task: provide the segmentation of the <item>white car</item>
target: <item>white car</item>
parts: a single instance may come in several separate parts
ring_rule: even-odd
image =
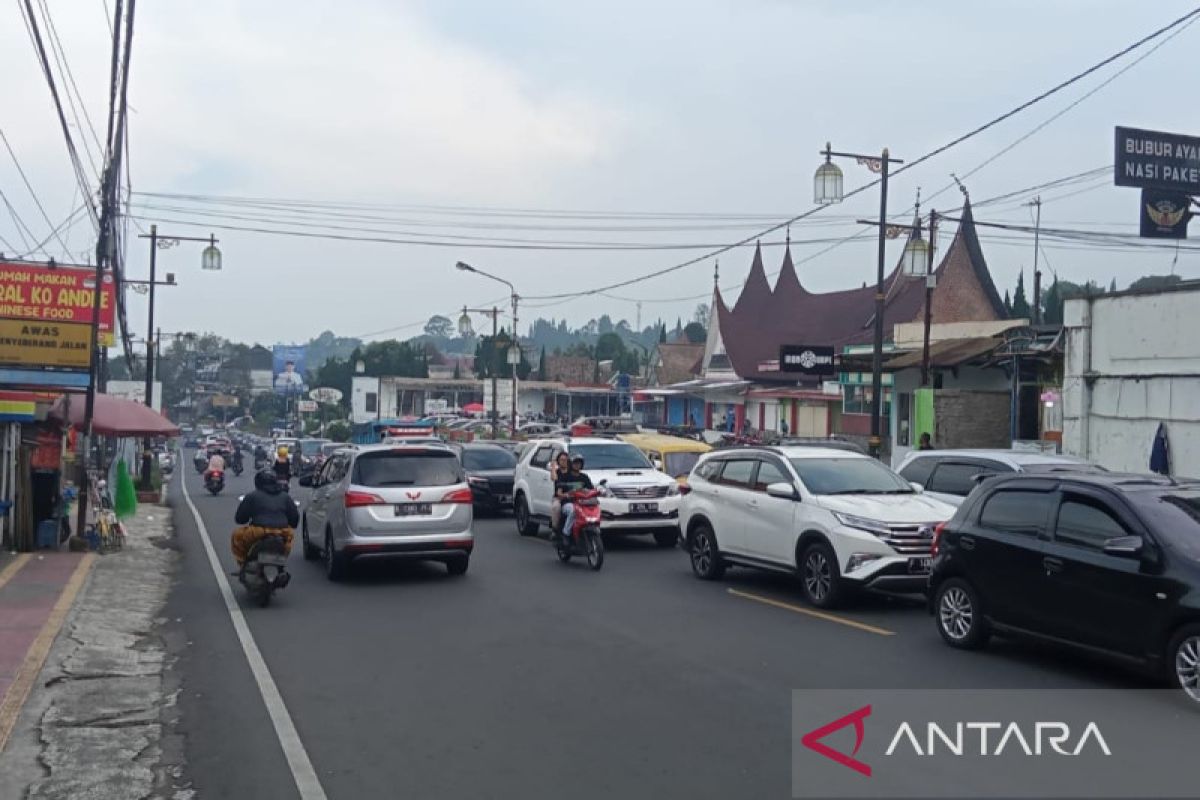
[[[869,456],[838,449],[801,446],[722,449],[704,455],[689,477],[680,514],[681,529],[694,573],[702,579],[717,580],[729,564],[797,574],[807,601],[818,607],[835,607],[854,588],[909,592],[923,591],[928,578],[934,527],[954,515],[954,507],[921,493],[889,468]]]
[[[1105,472],[1103,468],[1079,458],[1059,454],[990,449],[962,449],[958,450],[912,450],[897,467],[896,471],[907,480],[923,487],[928,495],[958,507],[972,491],[982,477],[1017,472],[1042,474],[1067,472],[1086,473]]]
[[[655,469],[635,446],[617,440],[594,437],[572,437],[540,440],[522,455],[515,470],[514,491],[514,510],[517,527],[522,535],[531,536],[537,533],[540,525],[549,523],[552,503],[556,502],[548,468],[561,451],[584,457],[584,470],[595,486],[605,481],[608,493],[600,497],[602,533],[652,534],[660,547],[675,546],[679,533],[680,486],[676,481]]]

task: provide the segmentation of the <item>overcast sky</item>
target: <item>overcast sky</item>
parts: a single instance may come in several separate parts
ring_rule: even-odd
[[[415,206],[713,214],[783,219],[812,207],[812,173],[826,139],[842,150],[873,151],[888,145],[896,158],[914,159],[1089,66],[1189,10],[1192,3],[1067,0],[914,3],[735,0],[563,2],[559,0],[358,0],[336,4],[304,0],[145,0],[138,4],[130,89],[130,156],[133,191],[378,204],[377,209],[290,226],[279,223],[279,210],[233,210],[256,221],[197,216],[231,209],[134,195],[135,225],[196,237],[218,224],[329,233],[321,224],[387,229],[391,238],[474,236],[550,241],[694,244],[727,242],[751,234],[760,220],[578,220],[541,215],[443,214]],[[505,288],[452,269],[460,258],[507,278],[527,297],[583,289],[669,267],[704,251],[571,252],[405,245],[301,238],[212,228],[225,255],[222,273],[200,272],[198,244],[160,251],[159,269],[176,273],[180,287],[159,291],[158,320],[165,330],[212,330],[240,341],[303,341],[327,328],[344,335],[416,335],[428,316],[503,298]],[[975,202],[1112,163],[1114,124],[1200,134],[1193,82],[1200,26],[1194,26],[965,181]],[[1,126],[53,222],[57,225],[79,202],[58,124],[16,3],[0,9]],[[1087,80],[893,180],[890,209],[901,219],[919,187],[928,199],[1097,87],[1148,49],[1143,48]],[[522,320],[555,315],[577,325],[603,313],[633,321],[640,298],[643,320],[686,318],[712,287],[713,260],[611,293],[523,311]],[[90,116],[103,138],[110,45],[102,0],[47,0]],[[1044,192],[1043,226],[1136,233],[1138,191],[1113,186],[1108,176]],[[1048,268],[1069,281],[1127,282],[1147,273],[1200,274],[1200,257],[1167,249],[1112,253],[1050,245],[1044,251]],[[869,234],[800,265],[801,279],[814,291],[848,288],[874,279],[875,247]],[[878,215],[878,193],[873,189],[792,228],[797,260],[859,230],[854,217]],[[1002,293],[1033,263],[1032,242],[1022,235],[984,231],[984,251]],[[38,240],[50,232],[6,153],[0,149],[0,187]],[[1030,224],[1020,195],[1009,202],[976,206],[976,219]],[[721,256],[722,285],[738,288],[750,265],[750,249]],[[85,221],[71,227],[67,244],[76,256],[91,250],[93,233]],[[148,246],[130,237],[129,277],[145,278]],[[21,232],[0,203],[0,236],[21,251]],[[848,190],[872,177],[852,161],[842,163]],[[145,302],[131,294],[130,327],[145,331]],[[951,187],[923,206],[956,209],[962,197]],[[772,274],[783,254],[774,246],[765,253]],[[64,259],[63,247],[52,239],[48,254]]]

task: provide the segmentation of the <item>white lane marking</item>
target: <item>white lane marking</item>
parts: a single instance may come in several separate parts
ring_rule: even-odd
[[[203,521],[186,488],[186,476],[180,476],[183,495],[197,525],[211,567],[236,633],[262,697],[291,772],[301,800],[328,800],[276,684],[248,627],[243,613],[236,600]]]

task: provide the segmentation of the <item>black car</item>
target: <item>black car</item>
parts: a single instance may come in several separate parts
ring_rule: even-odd
[[[1081,647],[1162,674],[1200,705],[1200,484],[1156,476],[1075,473],[1040,476],[1015,474],[988,478],[968,497],[953,518],[936,529],[930,583],[930,608],[942,638],[954,648],[982,647],[991,633],[1027,635]]]
[[[498,445],[478,443],[465,443],[455,447],[465,470],[473,496],[475,510],[495,512],[512,508],[514,476],[517,458],[511,451]]]

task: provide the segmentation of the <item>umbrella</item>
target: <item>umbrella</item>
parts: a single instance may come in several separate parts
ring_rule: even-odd
[[[1170,461],[1170,451],[1165,424],[1160,423],[1157,429],[1153,443],[1150,458],[1149,467],[1152,472],[1164,475],[1169,475],[1171,470]]]
[[[485,411],[484,405],[480,403],[469,403],[463,406],[462,410],[467,413],[481,413]]]
[[[93,432],[104,435],[133,437],[138,436],[174,436],[179,434],[179,428],[154,410],[138,402],[115,396],[96,393],[93,420]],[[85,400],[77,395],[67,404],[67,396],[63,395],[49,411],[49,417],[79,429],[84,428]]]

